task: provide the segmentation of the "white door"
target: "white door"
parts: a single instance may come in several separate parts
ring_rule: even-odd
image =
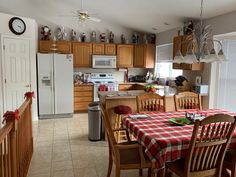
[[[4,37],[3,40],[3,69],[4,73],[3,77],[4,85],[4,111],[10,110],[14,110],[20,106],[23,103],[24,99],[24,93],[31,90],[30,89],[31,85],[30,84],[30,50],[29,41],[28,39],[24,39],[12,38]]]
[[[55,87],[54,85],[55,93],[55,114],[64,114],[73,113],[73,55],[71,54],[66,55],[64,54],[54,54],[54,81]]]

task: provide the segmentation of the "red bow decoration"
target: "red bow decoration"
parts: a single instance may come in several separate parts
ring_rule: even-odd
[[[17,109],[16,108],[15,112],[11,111],[8,111],[4,113],[3,118],[4,118],[2,122],[3,124],[9,117],[13,117],[15,120],[19,120],[20,119],[19,110]]]
[[[35,96],[34,92],[27,92],[24,94],[24,98],[28,99],[31,98],[35,98]]]

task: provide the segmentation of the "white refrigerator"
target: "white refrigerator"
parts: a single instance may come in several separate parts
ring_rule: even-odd
[[[39,114],[39,118],[65,117],[71,117],[73,114],[73,54],[48,54],[38,53],[37,56],[38,83]]]

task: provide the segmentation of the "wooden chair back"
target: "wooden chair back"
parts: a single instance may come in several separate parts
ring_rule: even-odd
[[[137,108],[137,112],[143,112],[147,111],[158,112],[165,112],[165,101],[164,96],[161,96],[157,94],[152,93],[148,93],[146,94],[140,95],[136,97]]]
[[[175,105],[176,111],[186,110],[191,109],[197,109],[201,110],[202,108],[201,101],[201,97],[200,95],[193,92],[182,92],[176,95],[175,96]]]
[[[222,169],[223,160],[225,155],[226,150],[231,140],[232,134],[235,128],[236,122],[234,117],[228,115],[222,114],[218,114],[216,115],[207,117],[201,121],[195,121],[194,128],[187,157],[185,163],[185,176],[202,176],[200,177],[209,176],[220,176]]]
[[[102,118],[104,125],[108,140],[110,148],[112,149],[113,155],[117,156],[116,151],[114,147],[117,143],[116,138],[115,140],[114,131],[113,133],[111,122],[108,115],[107,111],[105,109],[104,105],[100,104],[102,116]]]

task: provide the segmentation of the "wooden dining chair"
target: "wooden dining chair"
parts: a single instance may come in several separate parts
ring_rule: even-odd
[[[166,170],[169,170],[175,173],[181,177],[195,177],[200,176],[198,177],[214,176],[219,177],[221,176],[223,161],[225,154],[228,145],[231,141],[232,134],[235,128],[236,122],[234,117],[228,115],[222,114],[218,114],[216,115],[207,117],[201,121],[197,121],[194,123],[194,127],[191,140],[187,154],[186,159],[182,159],[172,162],[166,164]]]
[[[226,169],[230,170],[231,174],[232,175],[227,174],[227,173],[224,175],[222,176],[227,176],[236,177],[236,150],[229,150],[227,151],[226,152],[226,153],[223,164],[223,171],[226,172]]]
[[[175,105],[176,111],[181,111],[191,109],[197,109],[201,110],[202,108],[201,101],[201,97],[200,95],[193,92],[182,92],[174,96],[175,100]]]
[[[115,175],[116,177],[120,177],[120,171],[123,170],[135,169],[139,169],[139,172],[141,176],[142,174],[142,169],[147,168],[148,168],[149,176],[153,177],[155,176],[154,167],[155,169],[155,164],[150,161],[150,160],[144,152],[144,150],[142,146],[135,141],[130,141],[119,143],[117,143],[113,132],[117,130],[112,130],[111,124],[107,112],[104,107],[105,106],[101,105],[101,109],[103,121],[105,126],[106,133],[107,133],[109,149],[109,164],[108,168],[107,177],[110,177],[112,168],[114,162],[116,166]],[[128,132],[127,135],[128,137]]]
[[[161,96],[157,94],[153,93],[149,93],[141,95],[140,95],[136,97],[137,108],[137,112],[144,112],[148,111],[155,112],[165,112],[165,101],[164,96]]]

